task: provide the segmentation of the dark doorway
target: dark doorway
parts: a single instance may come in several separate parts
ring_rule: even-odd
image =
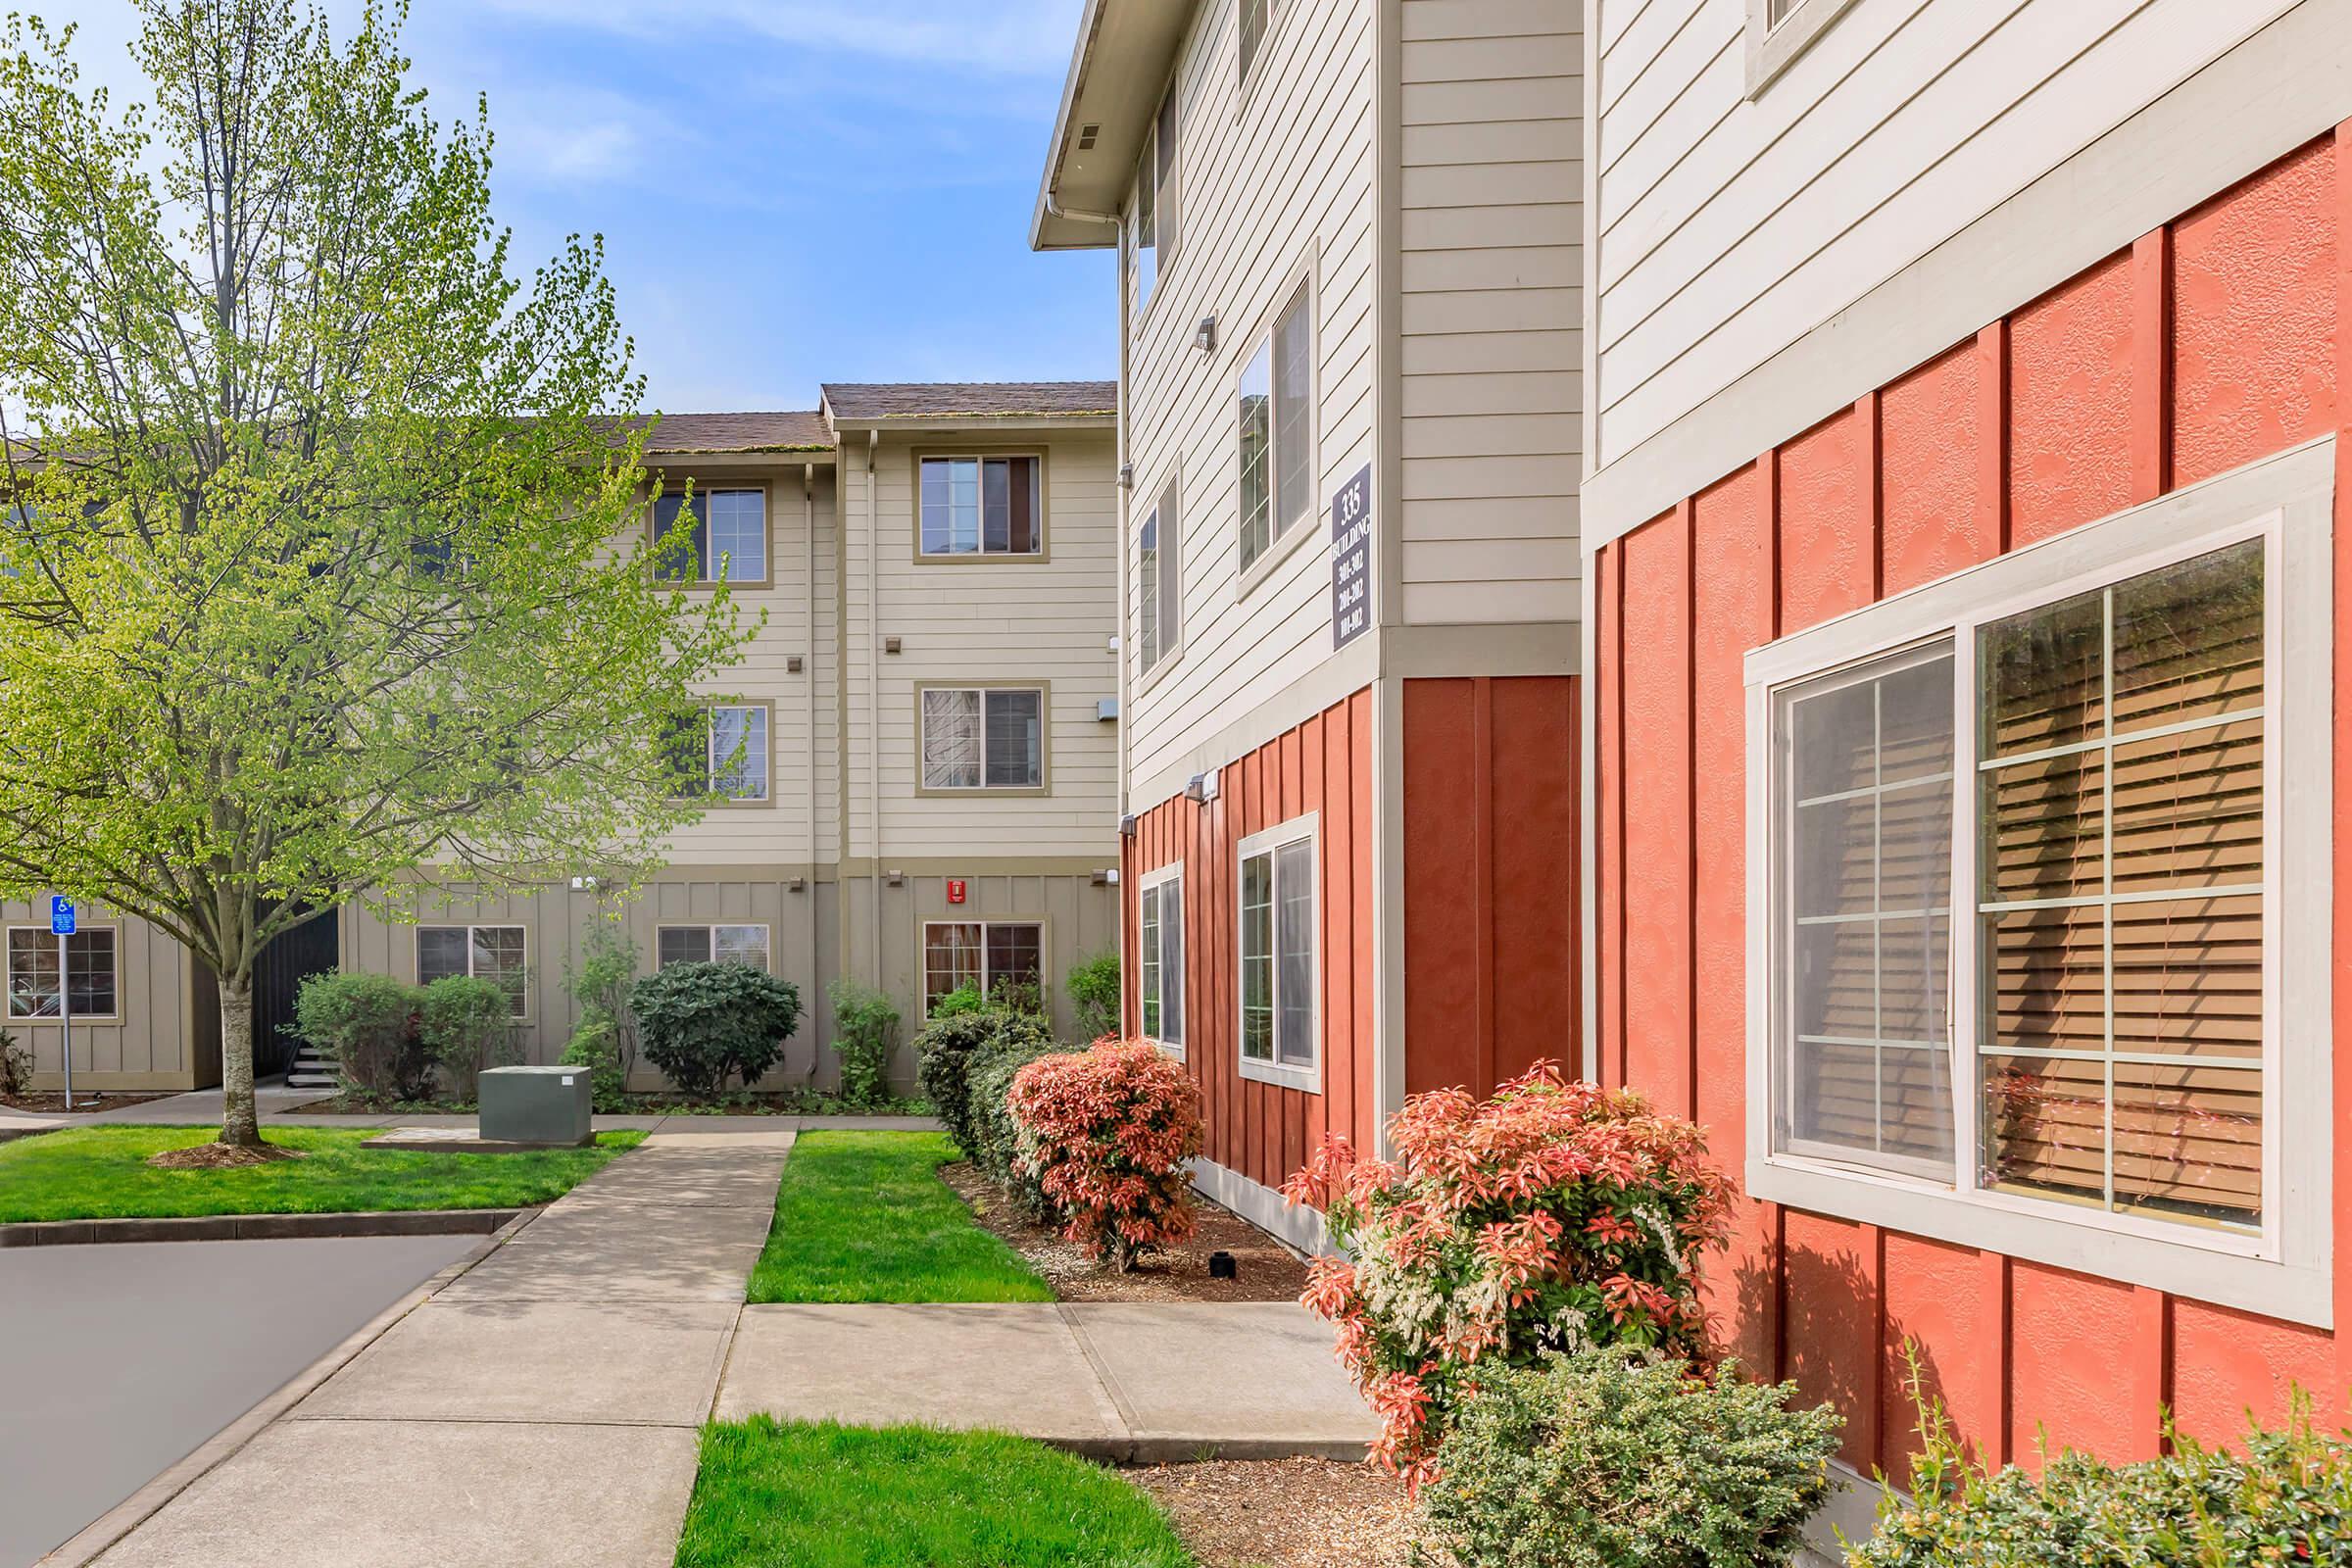
[[[270,941],[257,960],[254,972],[254,1049],[256,1077],[284,1072],[292,1063],[297,1043],[292,1032],[297,995],[301,982],[312,975],[336,968],[339,961],[339,922],[332,910],[317,914]]]

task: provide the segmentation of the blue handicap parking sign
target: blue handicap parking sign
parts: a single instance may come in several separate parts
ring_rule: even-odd
[[[51,905],[51,929],[53,934],[70,935],[75,932],[75,907],[64,895],[52,896]]]

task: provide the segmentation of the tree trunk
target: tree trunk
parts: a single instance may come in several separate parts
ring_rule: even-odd
[[[261,1145],[255,1090],[253,1045],[253,995],[250,975],[221,977],[219,988],[221,1021],[220,1040],[224,1111],[220,1143],[236,1148],[256,1148]]]

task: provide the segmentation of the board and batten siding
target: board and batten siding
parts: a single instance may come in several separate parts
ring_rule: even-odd
[[[80,930],[109,927],[116,929],[117,1008],[110,1016],[72,1019],[74,1074],[75,1091],[136,1091],[195,1088],[218,1076],[218,1018],[200,1016],[188,952],[174,939],[142,919],[84,905],[77,910]],[[64,1061],[60,1019],[5,1016],[0,1025],[30,1056],[38,1088],[61,1089]],[[0,928],[31,927],[51,944],[48,905],[43,901],[0,903]]]
[[[1098,717],[1098,703],[1116,696],[1117,507],[1115,437],[1104,428],[1044,432],[1007,430],[886,435],[874,458],[876,536],[870,558],[866,541],[865,442],[854,437],[843,448],[846,559],[846,668],[848,854],[852,858],[969,857],[1095,858],[1105,867],[1115,864],[1117,848],[1117,724]],[[1034,682],[1048,687],[1048,794],[919,795],[919,687],[956,683],[1019,685]],[[1040,561],[916,562],[915,455],[986,450],[1044,454],[1046,556]],[[875,796],[867,731],[869,666],[880,680],[875,731],[881,774],[879,850],[874,833]],[[901,653],[868,653],[868,635],[901,638]],[[871,610],[875,577],[880,585],[878,624]]]
[[[1329,498],[1332,490],[1373,458],[1376,397],[1377,87],[1374,0],[1291,0],[1276,8],[1246,92],[1240,81],[1234,6],[1201,5],[1178,54],[1174,79],[1181,106],[1181,234],[1177,257],[1163,265],[1147,312],[1136,319],[1132,275],[1122,274],[1122,320],[1129,330],[1123,407],[1135,482],[1128,514],[1138,523],[1173,474],[1181,473],[1182,635],[1179,650],[1145,676],[1131,636],[1126,745],[1129,778],[1144,781],[1180,765],[1207,737],[1299,680],[1330,656]],[[1241,594],[1237,384],[1242,371],[1301,278],[1313,292],[1314,513],[1268,554],[1276,564]],[[1208,316],[1217,321],[1213,352],[1195,347],[1196,328]]]
[[[1747,0],[1593,0],[1594,184],[1592,468],[1609,466],[2292,9],[2288,0],[1855,0],[1751,99],[1746,80]],[[1866,389],[1829,389],[1827,407],[1788,410],[1796,428]]]
[[[1575,619],[1578,600],[1577,482],[1581,464],[1580,377],[1583,263],[1582,7],[1565,0],[1401,0],[1399,225],[1400,605],[1396,619],[1421,623],[1497,623]]]

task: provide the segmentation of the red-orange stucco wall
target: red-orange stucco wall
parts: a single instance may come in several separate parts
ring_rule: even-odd
[[[1405,1092],[1458,1086],[1482,1093],[1545,1058],[1580,1072],[1578,747],[1579,681],[1569,676],[1414,678],[1403,682],[1401,705]]]
[[[1143,810],[1122,855],[1122,920],[1127,1028],[1137,1030],[1137,888],[1143,875],[1181,859],[1184,865],[1187,1068],[1203,1093],[1206,1157],[1263,1186],[1279,1187],[1330,1131],[1348,1136],[1360,1149],[1373,1149],[1377,1107],[1374,1095],[1372,870],[1373,694],[1367,687],[1221,769],[1217,799],[1198,805],[1179,795]],[[1318,811],[1322,979],[1320,1021],[1323,1082],[1319,1095],[1245,1079],[1239,1075],[1236,907],[1238,846],[1244,838],[1308,812]]]
[[[1735,1173],[1745,1157],[1745,732],[1740,662],[1747,649],[1900,590],[2343,426],[2352,332],[2352,149],[2343,131],[2302,149],[1771,451],[1599,552],[1594,564],[1597,1059],[1604,1082],[1631,1082],[1708,1125],[1713,1149]],[[2238,1431],[2245,1408],[2276,1418],[2292,1384],[2340,1398],[2352,1368],[2328,1333],[1829,1216],[1746,1203],[1733,1250],[1708,1283],[1727,1340],[1752,1369],[1791,1379],[1847,1414],[1846,1459],[1904,1474],[1912,1442],[1901,1347],[1916,1344],[1926,1383],[1988,1458],[2032,1462],[2037,1433],[2120,1459],[2153,1453],[2166,1405],[2184,1431],[2213,1439]],[[2352,1227],[2352,1062],[2338,1047],[2335,1158],[2337,1319],[2352,1308],[2343,1243]],[[2352,1015],[2352,812],[2339,793],[2334,941],[2339,1042]],[[2338,442],[2338,616],[2352,614],[2352,456]],[[2352,632],[2338,631],[2337,683],[2352,681]],[[2337,772],[2352,766],[2352,721],[2338,721]]]

